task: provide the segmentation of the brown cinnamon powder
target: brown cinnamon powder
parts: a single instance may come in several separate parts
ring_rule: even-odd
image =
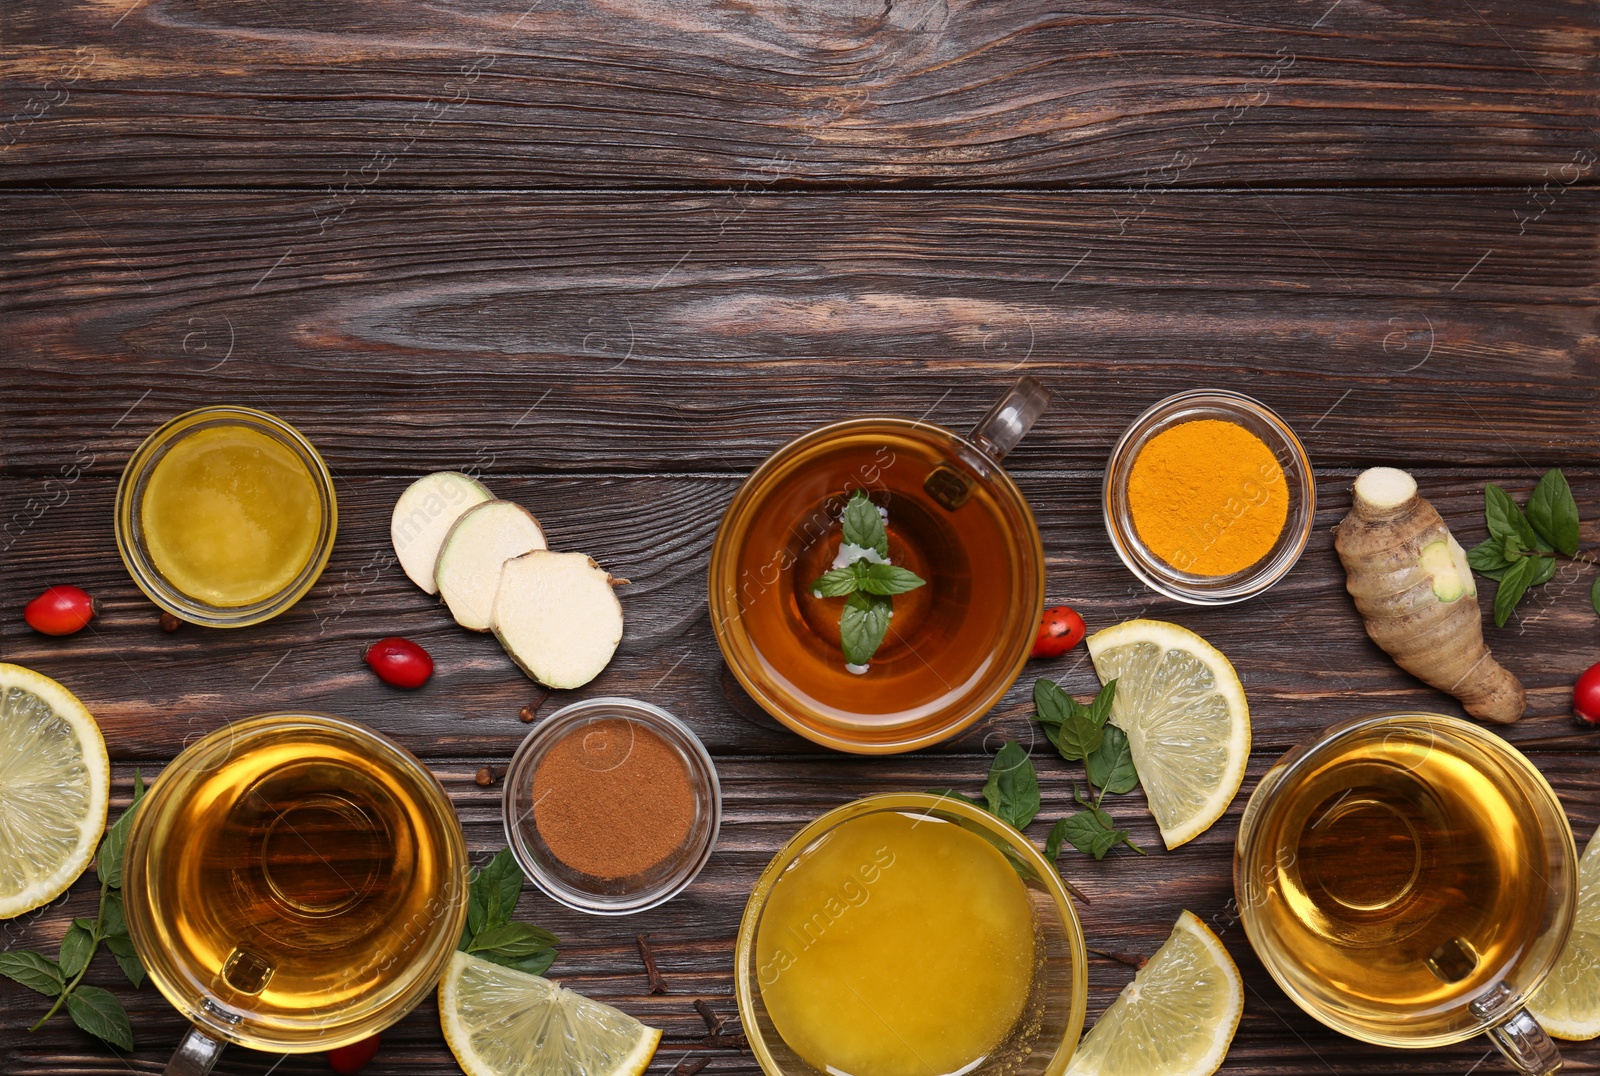
[[[534,823],[550,853],[573,870],[607,880],[641,874],[668,858],[687,838],[695,810],[695,798],[687,765],[671,746],[649,727],[620,717],[581,725],[549,748],[539,762],[533,776]]]

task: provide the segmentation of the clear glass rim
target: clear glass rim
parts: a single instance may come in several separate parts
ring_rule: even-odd
[[[784,1070],[772,1054],[757,1021],[757,999],[751,986],[757,927],[774,883],[796,858],[817,839],[840,824],[863,815],[883,811],[912,811],[950,815],[980,827],[1001,841],[1026,862],[1050,898],[1071,952],[1073,982],[1068,1027],[1040,1076],[1061,1076],[1080,1042],[1088,996],[1086,943],[1080,920],[1055,865],[1049,863],[1024,835],[981,808],[953,798],[929,793],[883,793],[864,797],[828,810],[802,827],[771,859],[752,888],[740,921],[735,950],[734,978],[738,1011],[748,1042],[766,1076],[796,1076]]]
[[[1496,1025],[1506,1014],[1477,1021],[1475,1025],[1399,1043],[1381,1037],[1361,1025],[1338,1020],[1302,994],[1282,969],[1281,962],[1268,955],[1256,941],[1260,929],[1255,923],[1255,891],[1246,866],[1255,858],[1261,818],[1270,808],[1261,797],[1270,796],[1283,781],[1316,766],[1329,750],[1372,729],[1414,721],[1437,723],[1493,753],[1527,779],[1527,786],[1550,816],[1559,819],[1567,853],[1567,871],[1573,875],[1563,897],[1569,912],[1542,968],[1535,968],[1522,1002],[1536,990],[1558,962],[1571,927],[1575,903],[1577,851],[1568,820],[1558,797],[1540,771],[1513,745],[1487,729],[1459,717],[1419,710],[1398,710],[1354,717],[1334,723],[1313,739],[1290,748],[1261,778],[1244,809],[1235,842],[1234,885],[1239,916],[1254,953],[1281,989],[1303,1011],[1335,1031],[1364,1042],[1400,1048],[1429,1048],[1466,1041]]]
[[[969,440],[937,424],[895,416],[863,416],[830,423],[797,436],[774,451],[741,482],[722,517],[714,537],[708,572],[709,610],[713,632],[726,664],[751,699],[786,728],[817,744],[847,753],[870,755],[904,753],[942,742],[961,734],[997,705],[1019,678],[1029,658],[1038,623],[1043,614],[1046,588],[1042,539],[1028,501],[1007,471]],[[950,719],[935,723],[925,720],[903,726],[905,735],[862,742],[850,738],[828,723],[815,722],[785,706],[782,700],[762,685],[741,652],[730,623],[736,620],[736,598],[731,608],[728,595],[737,589],[737,563],[729,522],[765,479],[798,450],[858,428],[884,425],[932,431],[985,462],[986,472],[978,478],[994,482],[1028,522],[1023,544],[1028,545],[1038,577],[1030,630],[1011,642],[1010,653],[998,646],[995,653],[1009,657],[993,689],[975,698]],[[898,731],[890,725],[885,732]]]
[[[549,898],[571,909],[593,914],[615,916],[631,914],[659,906],[679,894],[691,884],[711,858],[720,832],[722,795],[714,761],[700,739],[689,726],[660,706],[634,699],[608,696],[578,701],[558,709],[528,733],[512,757],[505,774],[502,796],[502,822],[509,848],[527,878]],[[693,836],[694,849],[667,878],[656,885],[627,894],[596,894],[574,887],[550,872],[523,836],[519,822],[531,807],[524,806],[518,790],[531,786],[533,771],[546,750],[578,722],[610,716],[636,721],[648,727],[679,748],[690,761],[690,781],[709,798],[709,809]]]
[[[411,972],[412,983],[384,1008],[343,1033],[330,1032],[307,1041],[278,1041],[253,1033],[240,1038],[226,1021],[207,1017],[206,1011],[196,1012],[154,971],[148,976],[166,1000],[185,1017],[210,1034],[247,1048],[294,1054],[321,1052],[362,1040],[400,1020],[434,991],[452,957],[467,919],[469,861],[464,833],[450,798],[435,774],[409,751],[386,736],[350,719],[311,711],[276,711],[239,719],[217,728],[187,747],[154,778],[129,831],[125,857],[125,885],[129,933],[141,954],[150,950],[151,938],[143,937],[145,913],[140,898],[145,848],[156,814],[166,803],[163,780],[182,766],[184,771],[222,741],[232,747],[238,738],[285,726],[302,725],[343,735],[377,751],[416,778],[419,786],[437,793],[431,804],[438,818],[445,821],[446,857],[458,866],[460,878],[450,912],[437,917],[430,941]],[[146,959],[147,971],[160,965]]]
[[[1169,395],[1148,408],[1126,428],[1111,452],[1103,475],[1102,502],[1105,527],[1115,550],[1126,567],[1147,586],[1165,596],[1193,605],[1223,605],[1244,601],[1267,590],[1290,572],[1307,546],[1314,523],[1316,504],[1315,474],[1305,448],[1287,422],[1265,404],[1243,393],[1221,389],[1195,389]],[[1283,450],[1295,465],[1296,475],[1285,474],[1291,500],[1285,530],[1289,538],[1259,562],[1229,576],[1209,577],[1179,572],[1144,548],[1123,508],[1128,474],[1135,457],[1157,424],[1191,409],[1199,418],[1205,412],[1231,417],[1245,414],[1267,427],[1279,443],[1268,447]]]
[[[167,421],[150,434],[131,455],[123,471],[116,494],[114,517],[115,542],[126,569],[138,588],[158,607],[187,622],[207,627],[238,628],[264,622],[289,609],[314,586],[331,556],[338,525],[337,498],[330,470],[311,442],[293,426],[266,412],[238,406],[218,405],[190,410]],[[192,598],[169,583],[151,561],[137,517],[139,496],[155,467],[170,446],[197,429],[226,424],[244,425],[269,435],[294,451],[306,465],[317,488],[323,522],[311,556],[303,569],[279,592],[249,605],[234,607],[215,606]]]

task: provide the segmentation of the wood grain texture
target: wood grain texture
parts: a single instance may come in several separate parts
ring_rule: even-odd
[[[6,196],[0,290],[15,356],[4,399],[6,469],[51,476],[74,463],[74,429],[123,456],[164,417],[216,400],[270,404],[309,435],[342,477],[466,467],[495,472],[746,471],[797,432],[868,407],[969,427],[1020,370],[1043,377],[1059,401],[1014,459],[1015,468],[1099,471],[1116,436],[1147,405],[1175,390],[1225,383],[1280,408],[1321,466],[1593,464],[1594,423],[1575,401],[1600,399],[1596,312],[1600,192],[1574,186],[1544,208],[1519,191],[1089,194],[375,196],[330,217],[316,195],[47,193]]]
[[[718,4],[710,0],[404,5],[382,0],[327,5],[308,0],[33,0],[9,6],[3,61],[7,85],[0,139],[10,183],[130,186],[308,186],[347,196],[393,187],[988,185],[1122,185],[1158,189],[1181,185],[1478,182],[1540,183],[1577,158],[1588,176],[1597,157],[1595,65],[1600,31],[1585,0],[1481,0],[1449,6],[1420,0],[1239,0],[1181,5],[1086,0],[1067,9],[1038,0],[993,4],[967,0],[855,0],[819,5]]]

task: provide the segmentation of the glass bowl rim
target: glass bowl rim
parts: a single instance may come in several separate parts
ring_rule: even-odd
[[[601,696],[568,703],[541,721],[521,741],[505,770],[500,812],[508,845],[523,874],[547,897],[571,909],[596,915],[617,916],[632,914],[662,905],[685,890],[709,862],[721,831],[722,793],[714,760],[692,728],[659,705],[621,696]],[[550,875],[527,848],[515,817],[521,806],[517,791],[525,783],[531,788],[532,771],[545,750],[560,740],[563,733],[583,720],[610,716],[638,722],[679,748],[688,757],[690,784],[706,792],[711,807],[694,834],[698,848],[685,858],[669,878],[654,887],[623,896],[596,895],[572,886]]]
[[[1126,427],[1108,457],[1102,483],[1102,509],[1105,528],[1120,561],[1142,582],[1161,595],[1193,605],[1224,605],[1244,601],[1269,589],[1292,570],[1307,547],[1314,525],[1316,506],[1316,477],[1309,455],[1291,426],[1274,410],[1251,396],[1229,389],[1190,389],[1169,395],[1149,406]],[[1299,468],[1300,482],[1288,486],[1291,503],[1286,529],[1303,516],[1303,521],[1287,546],[1242,571],[1228,584],[1199,587],[1153,556],[1142,556],[1143,545],[1131,533],[1131,517],[1125,524],[1116,510],[1117,495],[1134,460],[1128,457],[1134,444],[1143,440],[1152,425],[1184,406],[1207,410],[1221,416],[1249,415],[1271,429],[1279,442],[1267,447],[1286,451]]]
[[[114,538],[126,571],[143,594],[162,610],[192,624],[216,628],[241,628],[264,622],[286,612],[312,589],[331,557],[338,530],[337,496],[331,472],[312,442],[288,422],[262,410],[234,405],[210,405],[177,414],[155,429],[137,446],[125,464],[114,499]],[[217,606],[192,598],[166,582],[150,559],[134,521],[133,492],[139,483],[147,479],[164,450],[212,418],[232,419],[286,444],[309,464],[308,469],[324,511],[323,529],[306,565],[281,591],[248,605],[236,607]]]
[[[709,610],[713,633],[725,663],[753,702],[788,729],[821,746],[851,754],[880,755],[904,753],[943,742],[963,733],[997,705],[1021,675],[1029,658],[1037,627],[1017,642],[1018,653],[996,688],[974,703],[957,719],[901,738],[867,743],[856,742],[823,725],[814,724],[792,713],[756,683],[734,647],[727,621],[733,619],[720,592],[719,577],[735,568],[727,521],[762,480],[800,448],[858,427],[888,424],[907,430],[933,430],[976,456],[986,469],[981,478],[994,480],[1019,510],[1029,526],[1025,541],[1039,570],[1038,593],[1030,624],[1037,625],[1043,613],[1046,594],[1045,561],[1042,538],[1030,504],[1007,470],[965,437],[935,423],[889,415],[865,415],[831,422],[799,434],[774,450],[741,481],[717,525],[707,570]],[[920,728],[920,722],[905,728]]]
[[[951,797],[919,792],[893,792],[868,795],[831,808],[807,823],[778,849],[754,883],[741,916],[735,946],[734,981],[738,1012],[750,1047],[764,1073],[770,1076],[790,1076],[773,1057],[756,1019],[756,999],[750,983],[757,925],[776,881],[806,848],[835,827],[854,818],[882,811],[939,811],[977,825],[1002,840],[1031,867],[1038,882],[1049,895],[1070,948],[1074,988],[1066,1032],[1039,1076],[1061,1076],[1079,1045],[1085,1019],[1088,991],[1086,943],[1081,922],[1058,870],[1021,832],[979,807]]]

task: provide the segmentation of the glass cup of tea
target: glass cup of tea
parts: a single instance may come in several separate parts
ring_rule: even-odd
[[[867,417],[839,422],[811,431],[782,447],[758,467],[737,490],[716,534],[709,569],[709,606],[713,628],[726,663],[752,698],[778,721],[820,745],[857,753],[896,753],[954,737],[988,711],[1014,683],[1029,655],[1043,608],[1045,574],[1041,541],[1029,504],[1000,463],[1045,409],[1049,394],[1037,380],[1022,377],[965,438],[930,422],[897,417]],[[896,596],[882,643],[865,668],[847,664],[841,642],[841,611],[847,598],[821,596],[812,585],[842,557],[842,512],[856,491],[865,491],[884,516],[889,562],[912,571],[926,584]]]
[[[1553,1043],[1523,1006],[1557,962],[1573,923],[1577,851],[1558,797],[1530,761],[1492,732],[1455,717],[1403,711],[1337,723],[1314,741],[1291,750],[1263,777],[1242,815],[1234,863],[1236,897],[1247,936],[1269,972],[1299,1007],[1334,1030],[1368,1042],[1407,1049],[1451,1044],[1485,1032],[1520,1073],[1553,1074],[1562,1063]]]
[[[458,942],[467,914],[468,860],[461,826],[442,787],[429,771],[397,744],[359,725],[323,714],[275,713],[245,719],[210,733],[183,751],[156,780],[135,814],[125,856],[123,890],[129,933],[153,983],[193,1024],[166,1072],[192,1076],[208,1073],[227,1042],[278,1054],[322,1051],[359,1041],[393,1024],[434,989]]]

